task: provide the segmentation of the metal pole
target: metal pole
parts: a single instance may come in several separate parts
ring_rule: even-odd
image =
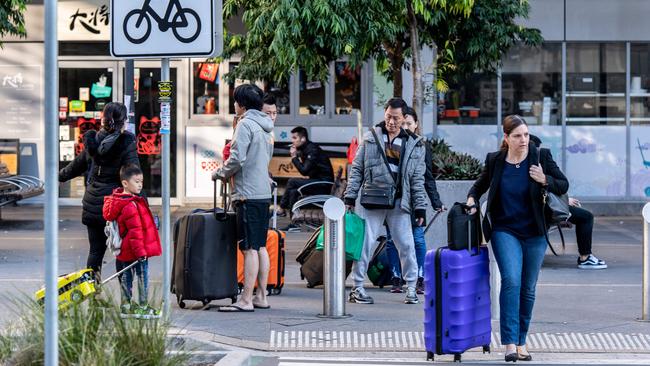
[[[45,210],[44,214],[45,256],[45,286],[46,290],[45,301],[45,366],[58,366],[58,291],[57,286],[58,278],[58,197],[59,193],[58,176],[58,69],[57,61],[58,55],[57,26],[57,0],[45,0],[45,27],[44,112],[45,138]]]
[[[125,99],[124,101],[129,112],[128,120],[129,122],[129,131],[135,134],[135,130],[134,105],[134,59],[127,59],[125,62],[125,72],[124,91]]]
[[[324,230],[324,261],[323,266],[324,271],[323,313],[319,316],[331,318],[337,318],[346,317],[345,308],[345,225],[344,221],[345,207],[343,201],[338,198],[331,198],[324,203],[323,210],[325,215]]]
[[[163,259],[163,315],[165,319],[169,319],[170,315],[170,298],[169,294],[171,285],[171,248],[170,237],[171,233],[170,226],[170,196],[171,192],[170,185],[170,134],[162,134],[161,138],[163,146],[162,151],[162,174],[161,178],[162,192],[162,235],[163,251],[162,255]],[[170,67],[168,58],[161,59],[161,81],[170,81]]]
[[[643,269],[642,292],[642,312],[641,321],[650,321],[650,203],[646,203],[643,208],[642,212],[643,220]]]

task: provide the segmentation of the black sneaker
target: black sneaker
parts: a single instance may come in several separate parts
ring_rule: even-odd
[[[351,303],[366,304],[374,304],[374,302],[373,298],[367,295],[364,288],[362,287],[354,287],[350,293],[349,298],[349,302]]]
[[[391,280],[392,286],[390,292],[393,293],[403,293],[402,285],[402,281],[401,278],[395,277],[394,276]]]
[[[289,224],[289,225],[285,227],[280,229],[280,231],[289,232],[287,233],[301,232],[301,230],[300,226],[293,224]]]
[[[582,261],[581,261],[579,257],[577,261],[578,267],[580,269],[605,269],[608,267],[604,260],[599,259],[592,254],[590,254],[586,260]]]
[[[424,278],[419,276],[416,285],[416,293],[419,294],[424,294],[425,289],[424,288]]]

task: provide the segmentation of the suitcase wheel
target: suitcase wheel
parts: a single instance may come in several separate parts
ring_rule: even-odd
[[[280,288],[272,288],[274,289],[269,289],[267,295],[280,295],[282,291],[282,289]]]
[[[73,290],[70,295],[70,298],[73,303],[80,303],[83,299],[84,298],[82,292],[79,290]]]
[[[177,296],[177,302],[180,308],[183,309],[187,306],[186,305],[184,301],[183,300],[182,296]]]
[[[454,354],[454,362],[462,362],[461,359],[461,354]]]
[[[427,351],[427,356],[426,360],[429,361],[434,361],[434,353],[429,351]]]
[[[491,350],[490,345],[484,345],[483,348],[483,354],[487,353],[491,353]]]

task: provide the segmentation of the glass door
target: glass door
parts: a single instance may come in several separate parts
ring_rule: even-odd
[[[99,130],[101,126],[101,113],[106,104],[117,99],[116,77],[117,62],[107,61],[61,61],[59,69],[59,168],[63,168],[73,160],[84,148],[82,138],[84,133],[91,129]],[[60,185],[59,198],[71,198],[70,203],[78,203],[85,191],[85,177],[78,177]]]
[[[160,62],[152,61],[136,61],[134,73],[134,101],[135,107],[133,111],[135,124],[134,131],[136,135],[137,149],[140,160],[140,164],[144,174],[144,191],[148,197],[153,198],[152,203],[157,205],[161,196],[162,152],[161,137],[159,133],[160,127],[160,103],[158,103],[158,83],[161,79]],[[179,96],[187,94],[178,88],[185,88],[185,82],[181,72],[182,62],[172,62],[170,69],[170,78],[174,85],[173,90],[171,109],[171,178],[171,197],[177,197],[182,184],[178,179],[183,174],[177,174],[183,158],[178,153],[185,154],[178,147],[177,135],[181,127],[179,116],[186,116],[188,113],[178,113],[184,109],[184,103]],[[120,62],[120,78],[124,81],[124,64]]]

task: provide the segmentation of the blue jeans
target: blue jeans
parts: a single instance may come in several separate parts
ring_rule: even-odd
[[[414,239],[416,258],[418,270],[418,278],[423,277],[423,267],[427,249],[424,234],[424,227],[420,226],[413,226],[412,229]],[[402,278],[399,253],[392,240],[390,232],[387,228],[387,239],[386,248],[391,270],[392,277],[397,278]]]
[[[544,236],[538,236],[522,240],[507,232],[501,231],[493,231],[491,239],[492,247],[501,275],[500,308],[500,323],[501,341],[502,345],[513,344],[521,346],[526,345],[526,338],[530,323],[535,299],[535,290],[539,272],[543,262],[547,244]]]
[[[144,260],[122,274],[118,278],[121,286],[122,303],[127,303],[131,302],[132,296],[133,281],[134,277],[134,271],[137,275],[138,279],[138,292],[140,305],[146,305],[148,298],[148,260]],[[116,270],[118,272],[129,265],[134,262],[125,262],[116,260]]]

